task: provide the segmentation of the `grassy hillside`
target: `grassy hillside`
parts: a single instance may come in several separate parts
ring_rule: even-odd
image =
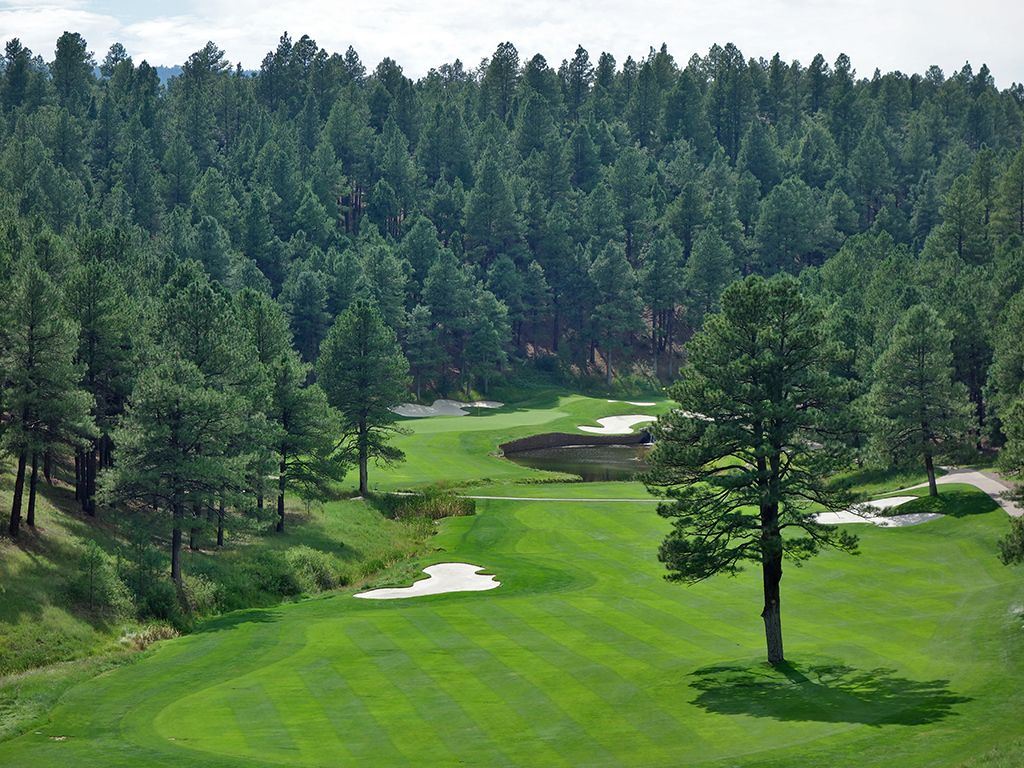
[[[80,562],[87,543],[96,542],[108,556],[110,565],[125,567],[131,552],[124,527],[108,512],[92,520],[81,515],[67,488],[60,485],[42,490],[36,532],[25,527],[17,543],[0,537],[0,677],[34,667],[119,650],[121,637],[138,630],[140,625],[127,615],[95,610],[71,593],[74,584],[84,579]],[[420,550],[431,531],[420,522],[398,522],[384,518],[375,508],[349,500],[333,501],[307,512],[296,499],[288,515],[287,532],[282,536],[265,531],[265,525],[251,519],[234,519],[225,549],[217,551],[206,536],[201,550],[185,552],[185,574],[202,578],[208,588],[206,612],[276,604],[283,598],[318,590],[319,585],[309,582],[295,553],[311,550],[329,554],[337,584],[355,583],[406,560]],[[166,571],[166,546],[153,547],[155,579]],[[7,510],[10,503],[10,478],[6,476],[4,490],[0,495],[0,508]]]

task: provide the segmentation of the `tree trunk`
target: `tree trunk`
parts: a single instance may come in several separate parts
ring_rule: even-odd
[[[929,494],[933,497],[937,497],[938,495],[935,471],[931,452],[926,450],[925,453],[925,464],[928,478]]]
[[[52,473],[52,452],[48,450],[44,452],[43,463],[43,474],[46,481],[51,486],[53,482]]]
[[[97,448],[94,443],[89,449],[86,456],[85,475],[85,498],[83,504],[83,508],[86,514],[94,517],[96,513],[95,504],[96,476],[97,470]]]
[[[771,546],[762,552],[764,607],[761,615],[764,620],[768,663],[775,665],[784,662],[783,640],[781,622],[780,583],[782,575],[782,555],[781,540],[777,546]]]
[[[219,499],[218,512],[217,543],[218,548],[223,547],[224,539],[225,503],[223,496],[222,494]]]
[[[192,509],[193,524],[190,528],[189,549],[195,551],[199,549],[199,527],[195,522],[201,518],[201,508],[199,503],[194,503]]]
[[[31,468],[29,484],[29,497],[27,511],[26,521],[29,526],[35,528],[35,516],[36,496],[38,477],[38,455],[33,452],[31,463]]]
[[[612,354],[610,348],[605,350],[606,376],[606,386],[610,389],[612,385]]]
[[[12,538],[17,538],[20,529],[22,498],[24,487],[25,473],[27,457],[24,451],[19,453],[17,472],[15,481],[9,527],[9,532]]]
[[[76,449],[74,457],[75,471],[75,500],[81,502],[83,497],[82,490],[82,468],[81,451]]]
[[[277,504],[278,520],[276,524],[276,532],[283,533],[285,529],[285,499],[286,477],[286,454],[282,452],[281,459],[279,465],[278,489]]]
[[[368,442],[367,427],[364,421],[359,424],[358,445],[359,479],[359,494],[364,497],[368,495]]]
[[[181,567],[182,531],[183,519],[184,517],[181,502],[175,502],[172,514],[173,516],[173,522],[171,552],[171,576],[173,581],[180,586],[182,582]]]
[[[674,370],[673,356],[675,315],[674,306],[669,312],[667,320],[667,332],[666,336],[667,358],[667,362],[666,381],[672,381]]]

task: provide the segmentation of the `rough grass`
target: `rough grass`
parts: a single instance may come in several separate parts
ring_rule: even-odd
[[[287,597],[347,584],[358,584],[420,552],[433,530],[419,521],[392,521],[358,501],[340,500],[307,512],[300,507],[288,509],[286,535],[254,530],[250,520],[231,521],[226,549],[220,551],[208,546],[194,552],[185,549],[183,571],[207,588],[205,609],[213,611],[272,605]],[[25,670],[115,651],[121,636],[139,627],[131,616],[112,616],[71,600],[67,584],[76,577],[81,552],[87,542],[96,541],[111,560],[128,555],[124,536],[109,513],[92,520],[79,515],[69,489],[59,484],[51,488],[41,486],[37,510],[37,531],[24,527],[17,543],[0,535],[0,678]],[[331,579],[311,572],[311,560],[329,558],[337,564]],[[0,479],[0,511],[10,510],[9,474]],[[168,568],[166,546],[158,547],[160,579]]]

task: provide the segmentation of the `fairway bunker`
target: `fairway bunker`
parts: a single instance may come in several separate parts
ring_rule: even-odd
[[[915,496],[895,496],[862,503],[849,509],[836,512],[821,513],[815,518],[818,523],[833,525],[857,523],[870,523],[880,527],[903,527],[921,524],[936,519],[943,517],[943,515],[934,513],[911,513],[903,515],[886,516],[878,514],[884,510],[889,509],[917,499]]]
[[[578,430],[592,434],[611,435],[631,434],[633,426],[640,423],[652,422],[658,420],[655,416],[633,414],[631,415],[611,416],[597,419],[598,427],[579,425]]]
[[[415,582],[410,587],[387,588],[377,589],[355,594],[354,597],[369,599],[399,599],[458,592],[474,592],[491,590],[501,585],[492,575],[479,574],[483,567],[465,563],[442,563],[426,567],[422,570],[429,577]]]
[[[437,399],[431,406],[411,403],[404,403],[390,409],[395,414],[409,418],[422,418],[436,416],[464,416],[469,414],[466,408],[474,408],[495,409],[503,407],[504,403],[493,401],[483,401],[463,402],[446,399]]]
[[[624,403],[635,406],[642,407],[652,407],[656,405],[656,402],[640,401],[624,401],[620,400],[608,399],[607,402],[612,403]]]

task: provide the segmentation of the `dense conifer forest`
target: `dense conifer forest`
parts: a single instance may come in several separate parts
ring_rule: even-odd
[[[282,531],[286,492],[315,498],[358,463],[364,492],[367,461],[401,458],[388,443],[388,406],[399,397],[485,393],[496,382],[541,375],[591,386],[671,382],[685,358],[685,343],[717,309],[724,288],[743,276],[791,273],[823,309],[824,323],[842,350],[833,373],[847,382],[846,401],[864,420],[849,442],[862,455],[961,455],[1024,440],[1024,149],[1024,85],[998,89],[986,65],[945,73],[858,72],[847,57],[806,62],[746,58],[733,44],[677,61],[664,45],[635,60],[577,50],[558,65],[503,43],[480,65],[445,64],[414,81],[389,57],[370,70],[351,47],[341,55],[285,34],[255,73],[233,66],[213,42],[191,55],[165,87],[154,68],[115,45],[97,63],[80,34],[64,33],[50,57],[7,42],[0,79],[0,281],[3,458],[16,478],[9,534],[33,523],[35,490],[58,461],[74,462],[75,494],[86,516],[104,505],[165,512],[174,520],[172,576],[181,581],[179,551],[207,530],[220,542],[231,510],[277,505]],[[907,424],[920,401],[936,405],[928,424]],[[933,384],[912,403],[899,398],[921,381]],[[920,376],[904,369],[919,350]]]

